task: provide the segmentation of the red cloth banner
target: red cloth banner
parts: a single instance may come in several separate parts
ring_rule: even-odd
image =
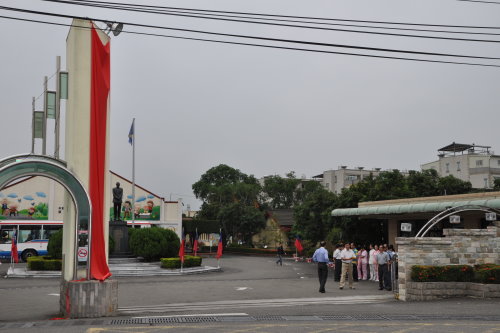
[[[90,132],[89,181],[89,193],[92,205],[91,252],[91,261],[90,274],[92,278],[102,281],[111,276],[106,260],[107,256],[105,248],[104,229],[104,197],[106,157],[106,146],[108,106],[108,99],[110,87],[110,43],[103,44],[93,25],[90,34],[91,32],[91,99]]]
[[[11,252],[11,257],[14,263],[18,263],[19,262],[19,258],[17,246],[17,232],[14,232],[13,237],[12,235]]]

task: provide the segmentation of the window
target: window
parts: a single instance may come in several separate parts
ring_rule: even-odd
[[[457,163],[457,171],[461,171],[460,166],[460,161],[455,162]]]
[[[476,160],[476,166],[482,166],[483,164],[483,160]]]
[[[0,244],[6,244],[6,243],[10,244],[11,242],[11,240],[15,230],[17,230],[17,226],[15,225],[2,225],[4,226],[0,226]]]
[[[39,225],[21,225],[19,228],[19,232],[18,243],[22,243],[30,241],[37,239],[40,239],[41,233],[41,226]]]
[[[449,163],[446,163],[446,173],[449,173]]]
[[[484,187],[487,188],[488,188],[488,178],[484,178]]]
[[[335,174],[334,179],[334,183],[337,183],[337,177]]]
[[[498,160],[497,161],[497,165],[500,166],[500,159]]]
[[[51,235],[62,229],[62,226],[60,225],[45,225],[44,224],[43,229],[42,239],[49,239]]]

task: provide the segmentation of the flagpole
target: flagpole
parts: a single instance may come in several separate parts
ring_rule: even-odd
[[[183,266],[185,252],[184,254],[184,248],[182,251],[182,257],[180,258],[181,264],[181,268],[180,273],[183,273]],[[184,233],[184,229],[182,226],[182,231],[181,238],[182,236],[181,243],[181,247],[185,248],[184,247],[184,237],[185,237]]]
[[[219,251],[217,251],[217,258],[218,268],[220,268],[220,260]],[[219,243],[222,242],[222,238],[221,227],[220,230],[219,235],[220,235],[219,239]],[[220,247],[220,245],[217,246]]]
[[[136,142],[135,135],[135,118],[133,118],[133,122],[132,125],[133,129],[132,148],[132,177],[132,228],[135,228],[135,140]]]

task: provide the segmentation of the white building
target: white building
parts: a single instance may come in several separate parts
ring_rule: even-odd
[[[494,180],[500,177],[500,155],[496,155],[490,150],[491,146],[481,146],[473,144],[459,144],[454,142],[438,150],[438,160],[421,165],[421,170],[433,169],[437,171],[439,176],[444,177],[451,175],[462,180],[471,182],[473,188],[483,188],[488,189],[493,188]]]
[[[63,206],[65,189],[57,182],[49,178],[38,176],[32,176],[16,182],[4,188],[0,193],[0,219],[7,220],[26,220],[31,219],[53,221],[63,221],[64,212],[67,208]],[[116,182],[120,182],[123,192],[122,217],[132,226],[132,213],[136,212],[134,226],[149,227],[153,225],[174,230],[181,238],[182,226],[182,201],[167,201],[161,197],[136,184],[135,191],[135,207],[130,209],[129,217],[124,216],[126,204],[132,206],[132,183],[127,179],[109,170],[109,188],[115,187]],[[113,207],[109,206],[109,215],[105,217],[105,221],[110,221],[113,213]],[[111,199],[107,202],[112,202],[112,193],[108,193]]]
[[[364,167],[360,167],[353,169],[348,169],[347,166],[341,166],[336,170],[328,170],[323,172],[323,173],[313,177],[315,179],[321,182],[324,188],[334,193],[341,193],[342,189],[350,186],[359,182],[365,178],[370,176],[370,174],[375,177],[379,175],[381,171],[380,167],[372,170],[365,169]]]

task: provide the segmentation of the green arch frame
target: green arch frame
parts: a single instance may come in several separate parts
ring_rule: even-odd
[[[77,277],[77,266],[78,260],[77,256],[78,238],[78,231],[82,229],[88,230],[88,241],[89,247],[88,252],[86,272],[86,279],[89,280],[90,276],[91,226],[91,214],[92,210],[90,198],[85,188],[81,182],[72,172],[67,169],[65,162],[48,156],[25,154],[10,157],[0,160],[0,191],[12,181],[29,176],[40,176],[52,179],[62,185],[69,193],[75,206],[75,218],[76,228],[74,249],[75,247],[75,263],[73,269],[73,275],[75,280]]]

